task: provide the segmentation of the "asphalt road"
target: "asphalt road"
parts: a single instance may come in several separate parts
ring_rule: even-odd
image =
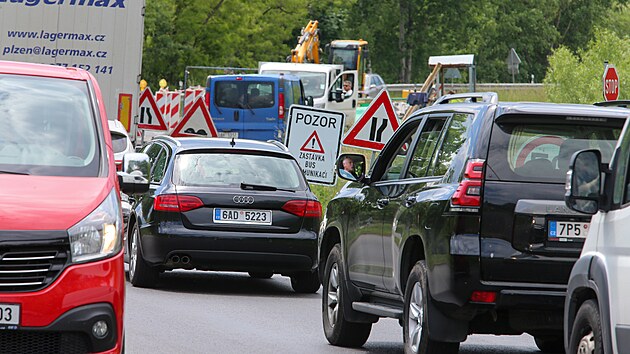
[[[276,275],[272,279],[261,280],[251,279],[246,273],[234,273],[179,271],[163,274],[158,289],[134,288],[127,282],[126,310],[125,317],[127,353],[332,353],[403,353],[401,328],[396,320],[382,319],[374,325],[369,339],[363,348],[355,349],[342,348],[329,345],[324,336],[321,323],[321,287],[317,294],[302,295],[292,292],[289,278]],[[472,335],[461,345],[460,354],[482,353],[486,354],[497,353],[506,354],[539,353],[531,336],[502,336]]]

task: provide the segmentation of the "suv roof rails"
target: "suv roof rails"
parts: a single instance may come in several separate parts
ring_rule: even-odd
[[[610,107],[618,107],[629,108],[630,106],[630,100],[616,100],[612,101],[606,101],[598,102],[594,103],[595,106]]]
[[[288,147],[287,147],[282,143],[276,140],[270,140],[272,139],[268,140],[267,141],[267,142],[272,144],[278,147],[282,150],[286,152],[290,152],[289,151]]]
[[[155,139],[160,138],[162,139],[169,140],[175,144],[177,146],[181,146],[181,142],[172,137],[173,136],[167,135],[160,135],[153,138]]]
[[[452,100],[457,100],[459,104],[459,102],[464,102],[481,103],[490,103],[494,104],[498,103],[498,94],[494,92],[473,92],[471,93],[450,94],[442,96],[437,99],[434,104],[446,104],[451,103]]]

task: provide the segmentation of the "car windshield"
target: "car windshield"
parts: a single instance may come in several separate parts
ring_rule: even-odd
[[[494,128],[491,143],[491,152],[489,156],[489,169],[493,172],[488,179],[494,179],[493,174],[498,180],[564,183],[571,158],[576,151],[587,149],[595,149],[601,151],[603,163],[608,163],[612,156],[616,143],[621,131],[622,119],[617,122],[610,122],[598,125],[565,124],[501,124],[498,129]]]
[[[239,186],[243,183],[248,184],[294,190],[306,188],[298,164],[293,159],[269,155],[238,153],[231,154],[225,153],[186,153],[177,155],[174,166],[173,181],[175,185],[190,186],[201,186],[232,187]]]
[[[266,70],[262,73],[267,74],[291,74],[299,77],[303,83],[305,96],[311,96],[315,98],[323,97],[325,93],[326,89],[326,73],[319,73],[300,71],[274,70]]]
[[[98,176],[100,165],[100,152],[96,129],[86,82],[73,80],[1,74],[0,79],[0,167],[1,172],[49,176]]]

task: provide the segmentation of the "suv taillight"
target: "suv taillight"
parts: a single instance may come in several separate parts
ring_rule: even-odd
[[[284,97],[284,93],[279,93],[278,106],[278,115],[279,119],[283,119],[285,118],[284,105],[285,101]]]
[[[320,202],[311,200],[294,200],[286,202],[282,207],[282,210],[300,217],[316,218],[320,218],[322,215],[322,207]]]
[[[158,211],[173,212],[184,212],[192,210],[204,206],[203,202],[198,198],[193,196],[170,194],[166,194],[164,195],[158,195],[154,200],[154,210]]]
[[[210,91],[208,90],[206,90],[205,95],[205,101],[206,105],[208,108],[209,110],[210,104]]]
[[[477,159],[468,161],[464,175],[464,179],[460,183],[456,191],[452,196],[451,203],[453,206],[468,207],[481,207],[481,192],[483,177],[484,160]]]

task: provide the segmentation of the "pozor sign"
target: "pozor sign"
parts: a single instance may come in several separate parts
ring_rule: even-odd
[[[606,101],[610,101],[617,100],[619,96],[619,77],[616,68],[611,64],[607,64],[604,71],[603,78],[603,96]]]
[[[299,163],[308,181],[320,184],[334,184],[336,175],[334,172],[335,162],[339,154],[341,137],[343,130],[345,117],[344,113],[340,112],[318,109],[312,107],[292,105],[289,111],[290,118],[287,128],[285,144],[289,150]]]

